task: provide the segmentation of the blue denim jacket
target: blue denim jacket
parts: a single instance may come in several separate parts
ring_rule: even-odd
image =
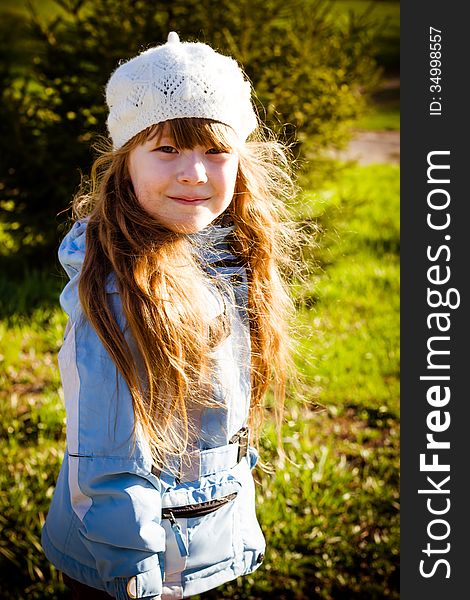
[[[78,221],[64,239],[59,250],[59,258],[70,278],[61,295],[61,305],[69,316],[59,360],[67,417],[67,447],[42,536],[42,544],[47,557],[58,569],[82,583],[105,591],[119,600],[130,598],[181,598],[201,593],[257,568],[264,557],[264,539],[255,515],[254,483],[251,471],[257,459],[255,449],[237,442],[237,432],[245,432],[250,398],[250,357],[249,328],[246,314],[247,280],[245,268],[230,253],[226,238],[233,229],[213,225],[200,234],[201,254],[207,272],[229,283],[222,291],[212,290],[208,308],[214,315],[229,310],[230,333],[213,351],[217,375],[213,393],[218,407],[204,409],[198,416],[199,433],[197,442],[182,462],[161,473],[152,468],[152,460],[137,428],[134,444],[134,416],[129,389],[91,325],[84,316],[78,298],[78,281],[85,251],[86,221]],[[119,324],[128,336],[115,277],[111,273],[106,284],[108,299]]]

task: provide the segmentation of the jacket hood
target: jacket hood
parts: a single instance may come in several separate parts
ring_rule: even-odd
[[[74,225],[61,242],[58,253],[59,260],[71,280],[81,269],[84,260],[86,241],[86,220],[82,220],[74,223]]]
[[[59,261],[66,272],[70,280],[64,288],[60,296],[60,304],[66,313],[71,316],[77,305],[78,299],[78,281],[85,255],[86,239],[86,220],[81,220],[76,222],[61,242],[58,252]]]

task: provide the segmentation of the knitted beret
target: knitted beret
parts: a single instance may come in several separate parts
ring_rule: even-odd
[[[177,32],[171,32],[166,43],[149,49],[121,65],[113,72],[106,86],[106,99],[109,109],[107,127],[115,149],[120,148],[136,134],[150,126],[170,119],[192,117],[213,119],[232,127],[242,141],[257,127],[257,120],[251,101],[251,86],[236,61],[229,57],[220,54],[204,43],[180,42]]]

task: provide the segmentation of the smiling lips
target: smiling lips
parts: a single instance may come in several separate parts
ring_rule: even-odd
[[[208,200],[210,198],[208,197],[175,197],[167,196],[171,199],[183,204],[196,204],[194,205],[200,204]]]

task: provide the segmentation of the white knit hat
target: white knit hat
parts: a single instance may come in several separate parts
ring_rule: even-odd
[[[119,148],[135,135],[150,126],[170,119],[192,117],[213,119],[232,127],[242,141],[257,127],[257,120],[251,101],[251,85],[245,78],[236,61],[230,57],[219,54],[206,44],[185,42],[181,43],[176,32],[171,32],[165,44],[146,50],[134,58],[122,64],[113,72],[106,86],[106,98],[109,109],[107,125],[115,149]]]

